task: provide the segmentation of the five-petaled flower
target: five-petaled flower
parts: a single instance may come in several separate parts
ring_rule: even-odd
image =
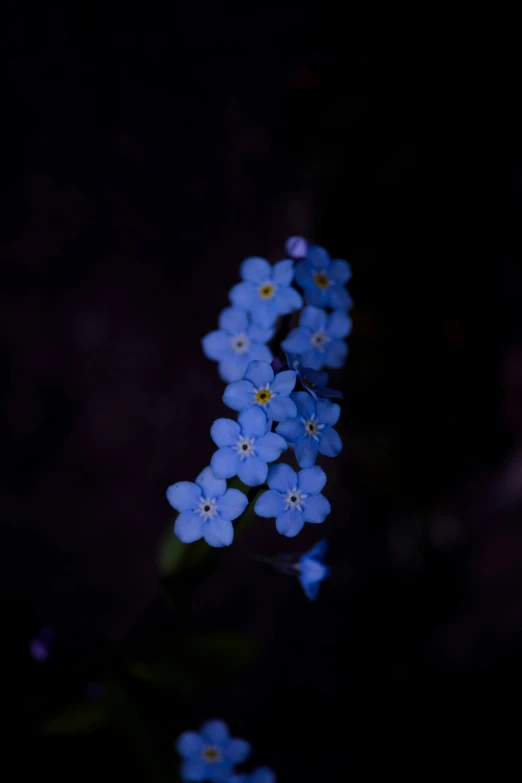
[[[226,388],[223,396],[223,400],[227,406],[236,411],[242,411],[254,405],[258,406],[265,412],[268,419],[280,422],[295,417],[297,413],[295,403],[288,397],[295,387],[296,379],[296,373],[292,370],[282,371],[276,374],[268,362],[260,361],[254,361],[249,364],[243,379],[230,384]]]
[[[243,378],[247,365],[253,360],[272,361],[272,353],[266,344],[273,336],[273,328],[263,328],[250,322],[246,312],[231,307],[223,310],[219,317],[219,330],[208,333],[202,340],[203,353],[209,358],[219,362],[219,372],[221,379],[229,383]]]
[[[331,457],[337,456],[342,448],[342,441],[338,434],[333,428],[339,418],[341,406],[328,400],[315,400],[306,392],[294,392],[291,396],[297,406],[297,417],[278,424],[275,431],[284,437],[289,444],[293,444],[297,461],[301,467],[306,468],[314,464],[318,453]]]
[[[211,437],[219,448],[213,455],[211,461],[212,471],[217,478],[227,479],[237,475],[242,482],[249,486],[256,486],[264,483],[268,470],[267,463],[274,462],[287,447],[286,439],[275,433],[267,431],[270,425],[263,410],[255,405],[241,412],[237,422],[224,418],[216,419],[211,428]]]
[[[353,304],[351,297],[347,291],[344,284],[351,279],[351,270],[349,264],[343,260],[331,260],[327,251],[322,247],[311,244],[308,248],[306,259],[297,264],[295,275],[296,282],[304,289],[307,304],[319,307],[328,307],[334,310],[348,310]]]
[[[300,532],[306,522],[315,523],[322,523],[331,510],[329,501],[320,493],[326,482],[326,476],[323,470],[318,466],[303,469],[296,473],[288,464],[280,463],[270,467],[267,479],[269,489],[260,496],[255,505],[254,509],[258,516],[276,519],[276,527],[279,533],[288,537],[294,537]]]
[[[191,543],[203,537],[209,545],[216,547],[231,545],[234,535],[232,521],[242,514],[247,505],[248,500],[245,494],[236,489],[227,489],[226,481],[215,477],[210,467],[206,467],[198,476],[195,483],[184,481],[178,482],[170,486],[166,493],[168,501],[173,508],[180,512],[175,522],[174,532],[183,543]]]
[[[352,323],[351,318],[344,312],[334,312],[329,315],[323,310],[313,306],[309,306],[304,308],[301,314],[298,328],[293,329],[282,342],[281,346],[285,352],[298,354],[303,365],[316,370],[321,370],[323,366],[334,368],[341,368],[348,352],[348,346],[342,338],[346,337],[351,331]]]
[[[301,556],[295,566],[298,573],[299,580],[307,597],[311,600],[315,600],[318,594],[320,583],[330,575],[330,568],[324,564],[323,559],[327,549],[327,540],[325,539],[316,544],[309,552]]]
[[[289,368],[295,370],[304,390],[308,392],[316,399],[320,397],[327,398],[334,398],[343,399],[342,392],[327,387],[328,375],[326,372],[321,372],[308,367],[304,367],[301,362],[298,355],[290,353],[286,355],[287,361]]]
[[[234,739],[230,737],[228,727],[223,721],[213,720],[205,723],[198,732],[185,732],[180,735],[175,744],[176,750],[183,759],[180,772],[181,776],[184,781],[224,783],[230,779],[235,764],[239,764],[247,759],[251,751],[251,745],[243,739]]]
[[[268,767],[260,767],[248,774],[233,775],[227,783],[276,783],[276,776],[273,770]]]
[[[240,270],[243,282],[236,284],[231,290],[229,296],[233,305],[237,308],[251,313],[253,321],[263,327],[271,327],[279,315],[286,315],[302,307],[302,296],[290,285],[293,279],[294,269],[292,260],[283,260],[272,266],[264,258],[252,257],[244,260],[241,265]]]

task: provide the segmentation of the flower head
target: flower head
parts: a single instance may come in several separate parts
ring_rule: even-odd
[[[242,514],[247,505],[248,500],[245,494],[236,489],[227,489],[226,481],[215,477],[210,467],[206,467],[198,476],[195,483],[184,481],[171,485],[166,492],[168,501],[173,508],[180,512],[175,522],[174,532],[183,543],[191,543],[203,537],[208,544],[215,547],[229,546],[232,542],[234,534],[232,521]]]
[[[351,331],[352,323],[351,318],[343,312],[334,312],[329,315],[323,310],[313,306],[308,306],[303,309],[300,316],[299,327],[292,330],[282,342],[281,346],[285,352],[297,354],[304,366],[317,370],[321,370],[323,366],[334,368],[342,367],[348,351],[348,346],[342,338],[346,337]]]
[[[264,411],[268,419],[280,421],[295,417],[297,412],[295,404],[289,397],[295,386],[296,374],[294,370],[287,370],[275,374],[269,362],[255,361],[249,364],[243,379],[230,384],[226,388],[223,396],[223,400],[227,406],[237,411],[245,410],[253,405],[258,406]]]
[[[223,310],[219,317],[219,330],[208,333],[202,340],[203,353],[209,358],[219,362],[219,374],[224,381],[230,382],[242,379],[249,363],[254,360],[272,361],[272,353],[266,344],[273,336],[273,328],[263,328],[250,322],[246,312],[231,307]]]
[[[280,534],[290,537],[296,536],[301,530],[306,522],[315,523],[322,523],[331,510],[329,501],[320,493],[326,482],[326,476],[323,470],[318,466],[303,469],[296,473],[288,464],[280,463],[270,467],[267,479],[269,489],[260,496],[255,505],[254,510],[259,516],[269,518],[276,517],[276,528]]]
[[[231,301],[236,308],[251,313],[253,322],[263,327],[271,327],[279,315],[286,315],[302,307],[302,296],[290,285],[294,276],[293,261],[289,260],[283,260],[272,266],[264,259],[256,257],[244,259],[241,265],[240,271],[243,282],[239,283],[232,288],[229,295]]]
[[[284,437],[289,444],[293,444],[297,461],[301,467],[306,468],[314,464],[318,453],[332,457],[337,456],[342,448],[342,442],[338,434],[333,428],[340,416],[340,406],[327,400],[314,400],[307,392],[294,392],[291,396],[297,406],[297,417],[278,424],[275,431]]]
[[[327,387],[328,375],[326,372],[320,372],[311,368],[303,366],[297,354],[289,353],[286,357],[289,368],[295,370],[300,381],[304,389],[316,400],[320,397],[327,398],[334,398],[343,399],[342,392]]]
[[[331,260],[327,251],[322,247],[311,244],[308,248],[306,259],[298,264],[295,275],[296,282],[304,289],[307,304],[319,307],[328,307],[334,310],[347,310],[354,304],[344,285],[351,279],[351,270],[349,264],[343,260]]]
[[[248,774],[235,775],[230,778],[229,783],[276,783],[276,776],[273,770],[268,767],[260,767]]]
[[[287,447],[286,439],[275,433],[266,431],[269,425],[265,413],[258,406],[251,406],[240,413],[237,422],[226,418],[216,419],[211,428],[211,436],[218,448],[211,460],[212,471],[218,479],[227,479],[237,475],[242,482],[249,486],[256,486],[264,483],[268,470],[267,463],[275,461]]]
[[[317,597],[320,583],[330,575],[330,569],[322,561],[327,548],[327,541],[324,539],[316,544],[309,552],[301,556],[296,566],[299,573],[299,580],[307,597],[311,600],[315,600]]]
[[[183,759],[180,772],[183,781],[210,781],[214,783],[224,783],[229,780],[235,764],[241,763],[247,759],[251,751],[250,743],[242,739],[231,739],[227,725],[223,721],[213,720],[205,723],[198,732],[184,732],[178,738],[175,744],[176,750]]]

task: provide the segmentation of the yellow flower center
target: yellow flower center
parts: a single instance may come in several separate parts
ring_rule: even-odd
[[[273,285],[269,283],[266,283],[259,288],[259,294],[262,299],[268,299],[272,298],[275,292],[275,289]]]
[[[329,280],[326,274],[322,273],[316,273],[314,277],[314,281],[317,287],[321,289],[326,289],[329,285]]]
[[[264,404],[268,403],[272,396],[271,392],[267,389],[261,389],[257,391],[255,397],[255,401],[260,404]]]
[[[219,761],[221,757],[221,755],[218,749],[211,746],[209,746],[203,749],[202,756],[203,760],[211,763]]]

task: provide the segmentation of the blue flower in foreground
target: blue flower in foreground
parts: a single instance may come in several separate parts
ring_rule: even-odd
[[[241,412],[237,422],[226,418],[216,419],[211,428],[211,437],[219,448],[212,457],[211,465],[214,475],[220,479],[227,479],[237,475],[245,485],[254,486],[264,483],[268,470],[267,463],[275,461],[287,447],[285,439],[275,433],[267,431],[268,423],[265,413],[256,405]]]
[[[331,261],[329,254],[324,248],[311,244],[308,248],[306,259],[298,264],[295,275],[296,282],[304,289],[307,304],[319,307],[328,307],[334,310],[346,310],[353,306],[353,302],[344,285],[351,279],[351,270],[349,264],[343,260],[337,260]]]
[[[229,783],[276,783],[276,776],[272,769],[268,767],[260,767],[248,774],[235,775],[230,778]]]
[[[330,575],[330,569],[322,561],[327,549],[327,541],[324,539],[316,544],[309,552],[301,556],[296,566],[299,573],[299,580],[307,597],[311,600],[315,600],[318,594],[320,583]]]
[[[299,465],[304,468],[312,466],[315,462],[318,452],[326,456],[333,457],[338,455],[342,448],[342,441],[338,434],[333,428],[338,420],[340,413],[340,406],[327,400],[315,400],[306,392],[294,392],[291,396],[297,407],[297,417],[281,423],[276,427],[276,432],[284,437],[287,442],[294,445],[296,458]]]
[[[174,532],[183,543],[191,543],[203,537],[208,544],[215,547],[227,546],[231,544],[234,536],[232,521],[242,514],[247,505],[248,500],[245,494],[236,489],[227,489],[226,481],[215,477],[210,467],[206,467],[198,476],[195,483],[183,481],[170,486],[166,493],[168,501],[173,508],[180,512],[175,522]]]
[[[283,260],[272,266],[264,259],[256,257],[244,259],[241,265],[240,270],[243,281],[232,288],[229,295],[231,302],[237,308],[251,313],[253,321],[263,327],[269,327],[273,325],[278,316],[288,314],[301,308],[303,303],[301,296],[291,285],[294,273],[292,260]]]
[[[303,469],[296,473],[288,464],[280,463],[270,467],[267,480],[269,489],[260,496],[255,505],[254,510],[259,516],[267,518],[276,517],[276,528],[280,534],[290,537],[296,536],[301,530],[306,522],[315,523],[322,523],[331,510],[330,504],[326,498],[320,493],[326,482],[326,476],[323,470],[318,466]]]
[[[239,764],[246,760],[251,753],[251,745],[243,739],[234,739],[230,738],[228,727],[223,721],[213,720],[205,723],[198,732],[185,732],[180,735],[175,744],[176,750],[184,760],[181,766],[180,774],[183,780],[196,782],[207,781],[224,783],[229,780],[235,764]]]
[[[306,306],[300,316],[299,327],[292,330],[282,342],[281,346],[285,352],[298,354],[303,365],[319,371],[324,365],[333,368],[339,368],[343,366],[348,350],[346,342],[342,339],[350,333],[352,326],[351,318],[347,314],[340,312],[335,312],[328,315],[325,311],[313,306]]]
[[[335,398],[342,399],[343,395],[341,392],[327,387],[328,375],[326,372],[320,372],[311,368],[303,366],[297,354],[286,354],[287,361],[289,368],[295,370],[304,389],[316,400],[320,397],[327,398]]]
[[[243,311],[232,308],[225,308],[219,316],[219,330],[208,333],[202,340],[203,353],[209,358],[219,362],[219,375],[226,383],[242,379],[249,363],[254,360],[272,361],[272,353],[265,343],[272,339],[273,329],[264,329],[258,325],[249,323],[248,315]]]
[[[254,405],[259,407],[265,412],[268,419],[280,421],[295,417],[297,413],[295,404],[289,397],[295,386],[297,374],[292,370],[283,371],[276,374],[268,362],[260,361],[255,361],[249,364],[243,379],[227,385],[223,397],[224,403],[233,410],[241,411]]]

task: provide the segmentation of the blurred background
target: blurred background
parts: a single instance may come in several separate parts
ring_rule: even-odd
[[[19,774],[50,771],[58,780],[112,776],[141,781],[175,780],[174,737],[216,716],[255,745],[254,763],[272,765],[281,781],[372,779],[384,774],[420,778],[449,768],[471,772],[516,759],[517,744],[493,742],[494,731],[515,709],[522,647],[522,172],[521,127],[513,84],[521,66],[514,47],[472,31],[444,35],[420,20],[414,37],[397,17],[393,26],[303,6],[255,4],[233,13],[215,5],[180,4],[162,14],[110,4],[86,10],[9,3],[1,36],[4,56],[1,341],[3,449],[0,573],[6,758],[12,750]],[[341,457],[324,462],[333,512],[321,529],[306,530],[294,541],[279,537],[272,522],[260,519],[191,588],[190,580],[174,601],[160,578],[158,555],[174,517],[163,493],[171,482],[194,479],[214,451],[207,430],[214,419],[226,414],[216,366],[202,355],[200,340],[215,324],[245,255],[282,259],[286,237],[303,234],[353,265],[354,326],[347,365],[329,381],[344,391]],[[312,605],[296,582],[247,556],[305,551],[322,535],[328,536],[333,577]]]

